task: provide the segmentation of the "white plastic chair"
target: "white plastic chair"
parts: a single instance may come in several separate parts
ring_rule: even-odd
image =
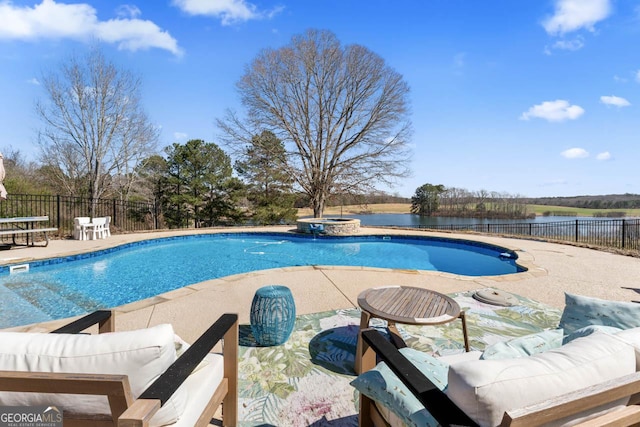
[[[90,217],[74,217],[74,223],[73,238],[77,240],[87,240],[88,236],[87,235],[87,231],[85,225],[90,223]]]
[[[105,226],[107,221],[105,217],[97,217],[99,218],[94,218],[90,224],[86,225],[88,237],[91,240],[101,239],[105,238]]]
[[[110,229],[111,216],[106,216],[106,221],[104,229],[104,238],[110,237],[111,236]]]

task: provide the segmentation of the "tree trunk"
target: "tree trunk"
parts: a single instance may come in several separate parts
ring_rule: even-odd
[[[319,191],[319,195],[318,192],[312,199],[312,205],[314,213],[314,218],[322,218],[325,205],[325,198],[323,193]]]

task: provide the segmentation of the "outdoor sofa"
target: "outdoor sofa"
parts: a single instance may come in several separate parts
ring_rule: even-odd
[[[237,425],[238,315],[224,314],[190,346],[176,336],[170,324],[163,324],[141,330],[114,332],[114,313],[110,311],[97,311],[50,333],[0,332],[0,406],[43,406],[62,412],[65,426],[160,426],[165,425],[190,427],[207,425],[222,403],[223,426]],[[220,340],[223,344],[222,354],[209,353]],[[98,324],[98,334],[84,334],[80,332]]]
[[[640,424],[640,304],[608,301],[567,294],[566,303],[558,329],[545,331],[488,346],[483,352],[477,351],[437,358],[409,348],[397,348],[374,329],[362,330],[363,348],[362,361],[363,373],[351,383],[360,391],[359,426],[410,426],[465,425],[495,426],[576,425],[582,423],[592,426],[610,425],[623,426]],[[376,355],[383,361],[376,366]]]

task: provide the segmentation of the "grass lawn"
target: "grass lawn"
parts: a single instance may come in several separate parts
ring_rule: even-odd
[[[625,212],[627,217],[636,217],[640,216],[640,209],[599,209],[579,208],[560,206],[536,205],[528,205],[528,209],[536,213],[536,215],[541,215],[545,212],[564,212],[581,216],[593,217],[596,213],[619,212]]]

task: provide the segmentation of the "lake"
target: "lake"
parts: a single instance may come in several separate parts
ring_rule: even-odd
[[[602,220],[607,218],[578,217],[572,216],[538,216],[534,219],[493,219],[471,218],[449,217],[423,217],[413,214],[375,214],[353,215],[344,215],[344,217],[360,219],[362,226],[395,226],[406,227],[456,225],[485,224],[505,224],[528,223],[540,223],[566,221],[598,219]],[[329,215],[326,217],[339,217],[336,215]]]

